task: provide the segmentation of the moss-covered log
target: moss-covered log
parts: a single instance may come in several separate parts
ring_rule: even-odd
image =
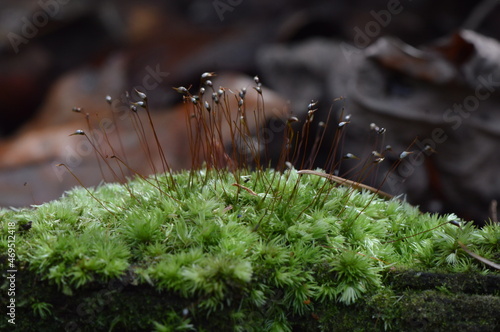
[[[0,211],[1,231],[2,304],[15,300],[14,316],[4,316],[0,328],[15,327],[24,331],[136,331],[140,330],[297,331],[395,330],[400,331],[496,331],[500,326],[500,275],[489,266],[469,256],[460,245],[491,261],[500,261],[500,224],[491,224],[479,229],[454,217],[422,214],[415,208],[396,200],[385,200],[373,194],[335,185],[324,178],[300,176],[294,171],[229,172],[220,170],[187,172],[166,177],[158,175],[148,179],[136,179],[123,185],[109,184],[93,189],[80,188],[69,192],[61,199],[29,209]]]

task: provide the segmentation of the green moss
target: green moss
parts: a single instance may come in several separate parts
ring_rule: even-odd
[[[256,330],[283,331],[295,329],[332,331],[402,329],[418,328],[471,327],[467,325],[439,325],[454,310],[465,310],[466,301],[477,301],[487,308],[474,318],[477,322],[488,321],[489,306],[498,306],[498,282],[485,290],[483,278],[497,278],[498,274],[466,254],[461,248],[458,240],[486,259],[498,260],[500,225],[492,224],[480,230],[466,222],[459,228],[447,222],[457,217],[422,214],[415,208],[401,202],[384,200],[370,193],[335,186],[323,178],[300,176],[293,169],[280,174],[271,170],[238,174],[225,171],[200,170],[176,174],[173,178],[158,175],[148,180],[136,179],[126,185],[108,184],[91,190],[93,197],[83,188],[74,189],[59,200],[30,209],[1,211],[2,227],[0,247],[7,253],[9,231],[15,228],[17,326],[29,331],[35,327],[29,321],[37,321],[36,331],[63,328],[68,331],[119,330]],[[445,276],[444,282],[437,282],[423,292],[412,286],[418,282],[401,282],[419,278],[416,272]],[[428,304],[432,302],[456,304],[440,311]],[[6,300],[8,284],[4,276],[2,288],[2,301]],[[8,270],[8,259],[4,254],[1,261],[2,272]],[[468,284],[454,279],[460,275],[469,275]],[[483,326],[486,330],[498,321],[491,320]],[[3,320],[1,327],[10,326]]]

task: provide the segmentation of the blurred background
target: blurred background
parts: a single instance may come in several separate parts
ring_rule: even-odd
[[[386,130],[382,141],[393,146],[393,155],[387,153],[387,165],[368,181],[394,194],[405,194],[409,201],[427,211],[453,212],[462,217],[480,222],[496,215],[494,201],[500,199],[500,45],[500,6],[497,1],[366,0],[254,1],[232,0],[138,1],[98,0],[3,0],[0,5],[0,206],[26,206],[54,199],[78,183],[68,172],[54,165],[66,163],[87,187],[102,182],[95,154],[82,141],[68,136],[76,130],[87,128],[86,113],[90,115],[91,127],[106,127],[106,120],[120,118],[128,104],[125,92],[132,93],[134,87],[146,92],[172,165],[177,169],[189,167],[185,134],[180,131],[179,123],[185,124],[180,95],[171,87],[197,85],[203,72],[218,72],[220,83],[236,90],[252,84],[252,77],[257,74],[268,89],[269,111],[289,107],[293,114],[304,119],[310,100],[319,100],[318,117],[325,118],[332,105],[337,115],[342,108],[352,116],[343,151],[368,157],[373,149],[372,140],[382,139],[370,130],[370,122]],[[386,179],[391,164],[406,150],[413,151],[413,159],[404,162]],[[132,135],[132,128],[123,127],[121,135],[127,148],[130,159],[139,147],[126,138]],[[143,173],[140,157],[135,166]],[[110,106],[104,99],[107,95],[112,97]],[[344,101],[333,102],[340,95]],[[71,112],[76,107],[83,112]]]

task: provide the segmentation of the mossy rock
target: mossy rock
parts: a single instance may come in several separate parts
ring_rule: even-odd
[[[76,188],[61,199],[28,209],[1,210],[2,230],[2,304],[15,299],[15,327],[24,331],[151,331],[195,330],[200,331],[371,331],[387,330],[410,331],[494,331],[500,328],[500,273],[468,255],[461,245],[489,260],[500,261],[500,224],[490,224],[480,229],[451,215],[443,216],[420,213],[416,208],[397,200],[385,200],[371,193],[335,185],[322,177],[300,176],[297,172],[197,170],[175,174],[135,179],[125,184],[107,184],[94,189]],[[9,295],[10,281],[7,277],[13,268],[15,277],[15,296]],[[8,315],[0,324],[1,329],[12,328]]]

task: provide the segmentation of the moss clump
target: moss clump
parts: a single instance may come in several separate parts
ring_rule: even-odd
[[[17,270],[16,325],[26,331],[62,328],[68,331],[119,330],[255,330],[284,331],[296,328],[303,330],[409,329],[408,312],[427,305],[422,295],[414,295],[398,286],[393,276],[399,271],[422,271],[439,274],[459,273],[477,276],[498,275],[460,249],[459,241],[481,256],[494,260],[500,250],[500,225],[494,223],[480,230],[466,222],[460,227],[447,223],[457,217],[422,214],[415,208],[395,200],[384,200],[370,193],[336,186],[323,178],[298,175],[294,169],[281,173],[272,171],[238,172],[199,170],[146,179],[138,178],[123,185],[109,184],[91,190],[92,195],[82,188],[72,190],[61,199],[29,209],[1,211],[2,226],[1,251],[7,253],[9,232],[15,224],[15,266]],[[450,301],[459,296],[434,289],[438,300],[445,298]],[[8,281],[3,277],[2,301],[7,300]],[[1,261],[2,271],[9,270],[9,262],[4,254]],[[498,287],[491,296],[490,305],[498,304]],[[4,319],[2,327],[10,326]]]

